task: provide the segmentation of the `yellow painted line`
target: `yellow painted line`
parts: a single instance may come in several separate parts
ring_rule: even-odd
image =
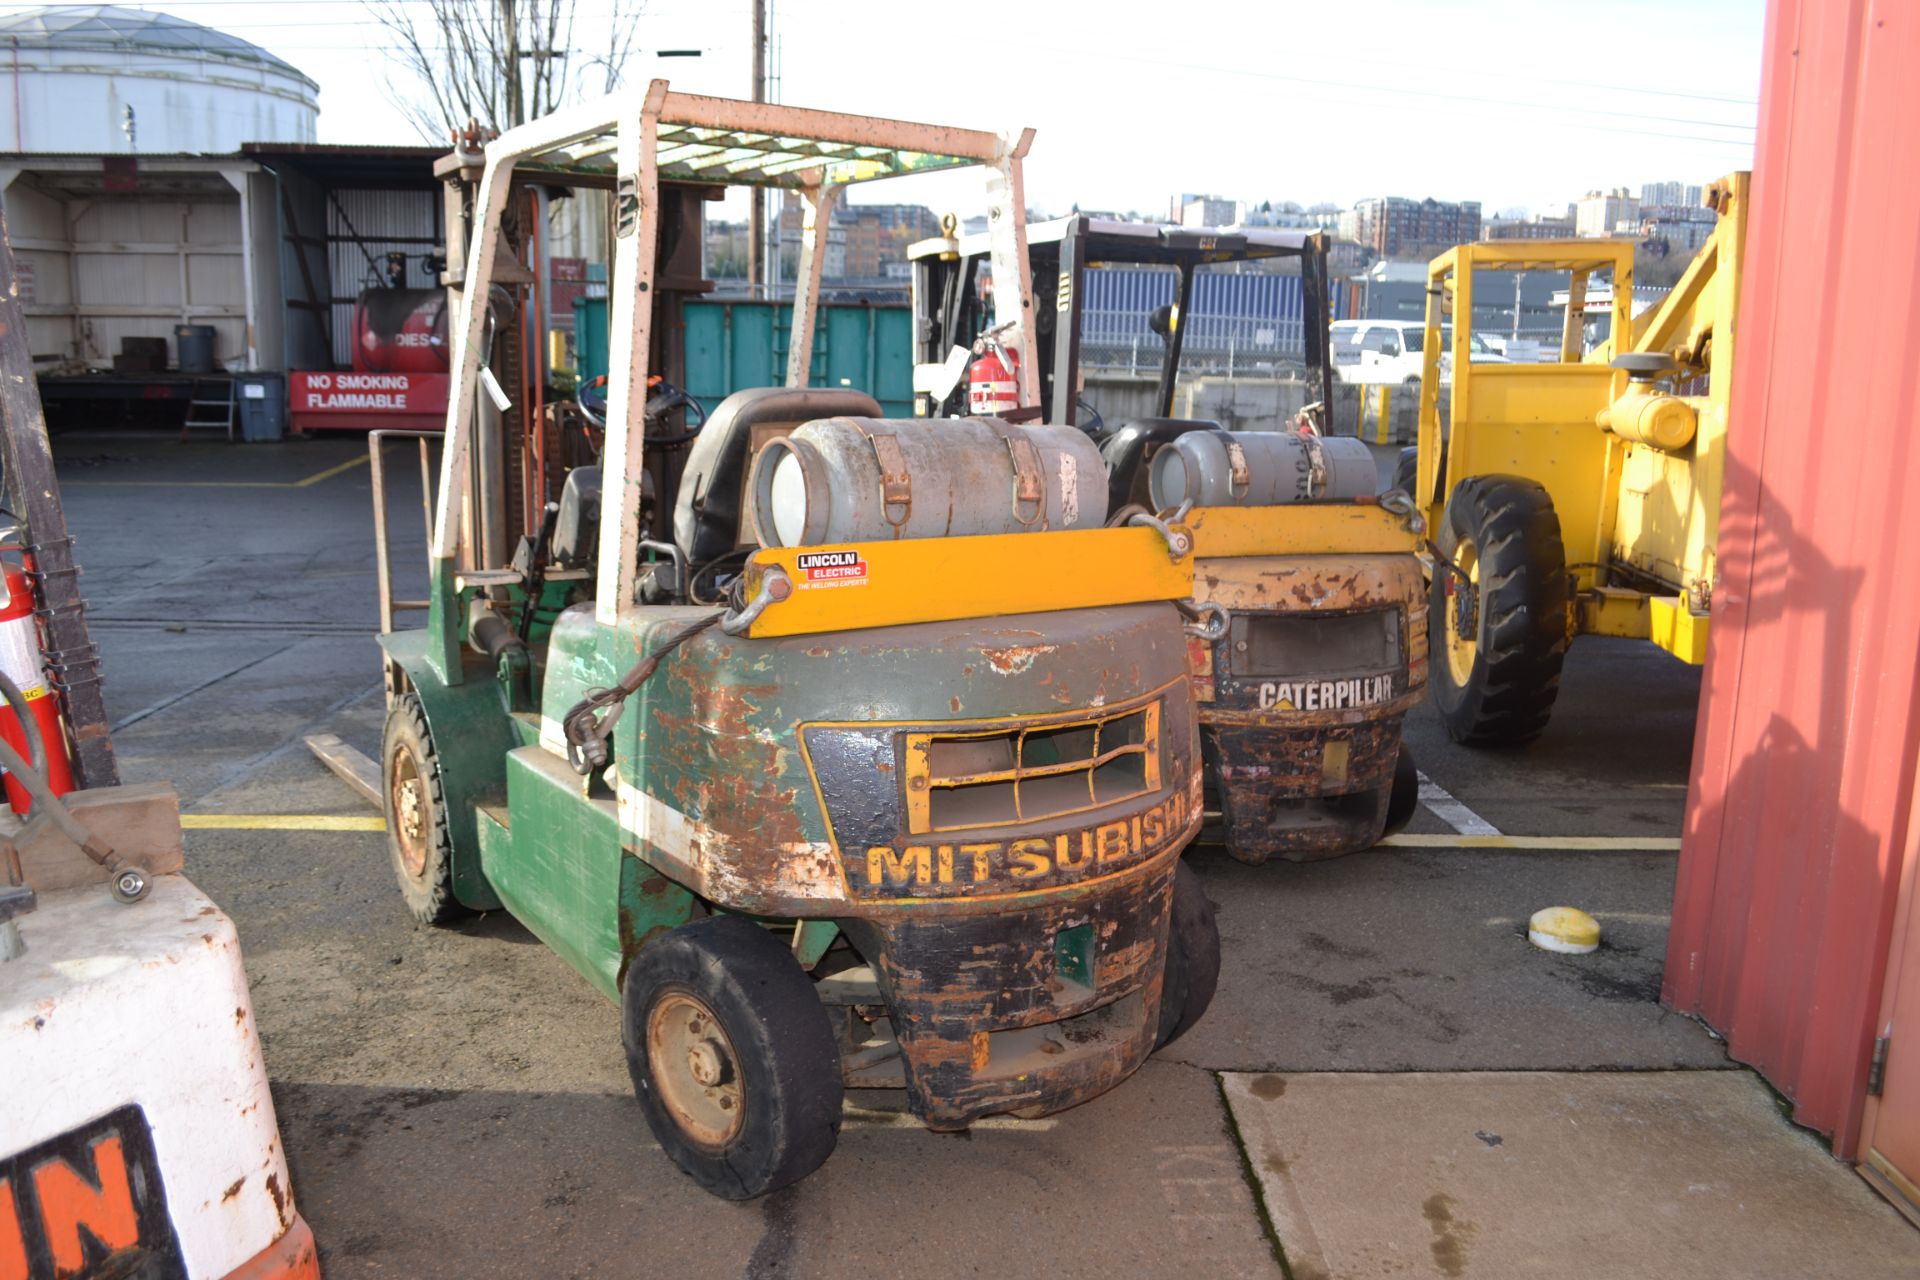
[[[303,479],[290,482],[223,481],[131,480],[85,480],[65,482],[62,488],[83,487],[144,487],[193,488],[300,489],[310,487],[368,462],[367,455],[361,455]]]
[[[1431,835],[1399,834],[1382,839],[1380,846],[1412,848],[1448,848],[1504,850],[1613,851],[1675,852],[1681,847],[1681,838],[1574,836],[1539,837],[1535,836],[1436,834]]]
[[[298,488],[306,488],[343,473],[353,468],[369,463],[369,455],[363,453],[338,465],[294,483],[289,487]]]
[[[385,831],[384,818],[378,815],[321,815],[199,814],[182,814],[181,819],[183,828],[191,830],[291,830],[320,831]]]

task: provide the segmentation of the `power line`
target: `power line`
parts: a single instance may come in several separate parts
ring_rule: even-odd
[[[1669,116],[1617,111],[1423,89],[1405,88],[1354,81],[1330,80],[1220,66],[1174,61],[1165,58],[1042,45],[1028,45],[1036,51],[1075,57],[1106,59],[1148,64],[1157,68],[1175,68],[1213,75],[1228,75],[1309,86],[1394,94],[1424,98],[1612,118],[1650,121],[1693,127],[1704,127],[1753,131],[1755,124],[1678,118]],[[1733,139],[1693,139],[1701,141],[1733,142]],[[1393,106],[1401,104],[1386,103],[1369,105]]]

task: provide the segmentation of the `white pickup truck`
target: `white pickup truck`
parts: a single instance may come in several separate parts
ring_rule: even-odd
[[[1422,322],[1394,320],[1345,320],[1331,323],[1332,360],[1337,378],[1347,383],[1418,383],[1422,377],[1425,328]],[[1507,363],[1507,359],[1493,350],[1477,333],[1470,336],[1471,358],[1476,363]],[[1452,350],[1443,350],[1441,358],[1441,382],[1450,383]],[[1451,327],[1442,329],[1444,342],[1451,344]]]

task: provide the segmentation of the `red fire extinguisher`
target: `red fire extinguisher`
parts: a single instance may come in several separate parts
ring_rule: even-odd
[[[1019,408],[1017,375],[1018,361],[1016,352],[1002,346],[990,333],[976,345],[977,356],[969,366],[968,379],[968,410],[972,416],[996,416]]]
[[[37,725],[46,756],[47,781],[55,795],[64,795],[74,789],[71,761],[57,698],[50,687],[44,671],[31,587],[24,571],[10,562],[0,562],[0,582],[5,586],[6,600],[0,607],[0,670],[21,690]],[[0,698],[0,733],[23,756],[29,756],[26,735],[9,703]],[[9,773],[4,785],[10,807],[17,813],[26,813],[32,805],[26,789]]]

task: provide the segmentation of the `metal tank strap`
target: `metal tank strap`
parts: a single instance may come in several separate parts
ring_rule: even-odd
[[[912,500],[912,486],[910,470],[897,437],[891,432],[879,433],[871,431],[859,420],[847,419],[870,444],[881,472],[883,500],[883,516],[894,529],[899,530],[911,516]],[[894,514],[896,507],[900,511],[897,519]]]
[[[1328,482],[1328,469],[1322,440],[1318,435],[1302,432],[1299,436],[1304,443],[1308,459],[1308,499],[1325,492]]]
[[[1038,453],[1030,436],[1023,428],[1014,427],[996,418],[978,419],[1005,443],[1015,475],[1015,490],[1011,512],[1022,525],[1033,526],[1044,517],[1046,509],[1046,494],[1044,474],[1039,461]]]
[[[1229,439],[1225,445],[1230,464],[1230,493],[1236,499],[1245,497],[1250,489],[1250,474],[1245,451],[1239,442]]]

